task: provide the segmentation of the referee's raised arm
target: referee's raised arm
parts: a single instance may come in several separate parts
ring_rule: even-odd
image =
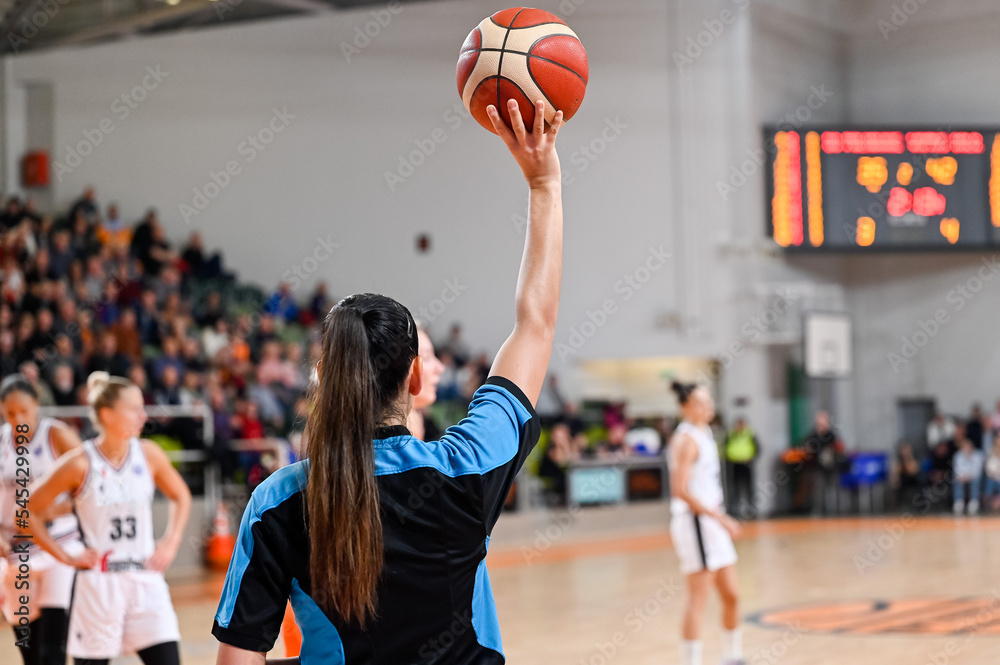
[[[534,129],[528,134],[516,102],[510,99],[508,108],[513,130],[506,126],[494,106],[488,107],[488,113],[496,130],[520,166],[530,189],[530,204],[525,245],[515,295],[516,318],[513,331],[500,349],[492,366],[490,376],[501,376],[516,384],[534,406],[542,388],[553,344],[561,283],[563,229],[560,164],[555,146],[556,135],[563,122],[563,114],[559,110],[549,128],[544,127],[544,102],[536,102]]]

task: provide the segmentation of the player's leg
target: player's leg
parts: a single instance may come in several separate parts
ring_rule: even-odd
[[[69,608],[71,603],[75,569],[53,560],[49,566],[40,575],[37,584],[37,603],[40,608],[40,622],[44,641],[42,646],[41,665],[64,665],[66,661],[66,654],[69,623]],[[76,552],[68,549],[72,555]]]
[[[682,632],[683,641],[682,650],[683,665],[701,665],[701,658],[702,644],[700,639],[703,615],[714,576],[712,572],[705,570],[686,575],[687,596],[683,621]]]
[[[715,572],[715,582],[722,606],[723,644],[723,663],[737,663],[742,662],[742,636],[739,624],[739,602],[738,577],[735,565],[729,565]]]
[[[178,642],[174,641],[159,644],[148,647],[137,652],[144,665],[180,665],[179,648]]]

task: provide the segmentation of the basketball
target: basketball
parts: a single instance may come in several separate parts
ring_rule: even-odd
[[[485,19],[470,33],[462,46],[457,66],[458,89],[465,107],[482,126],[495,133],[486,111],[490,104],[495,105],[507,126],[511,125],[507,103],[510,98],[517,101],[526,128],[530,133],[534,120],[534,102],[540,99],[545,102],[545,122],[551,123],[557,111],[563,111],[565,122],[573,117],[583,100],[588,80],[588,64],[586,52],[576,33],[557,16],[539,9],[516,7],[500,11]]]

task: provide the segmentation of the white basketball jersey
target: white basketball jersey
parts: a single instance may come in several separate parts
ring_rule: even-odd
[[[31,439],[25,447],[28,451],[26,463],[18,464],[15,435],[12,426],[8,423],[0,427],[0,529],[8,539],[15,530],[15,513],[22,507],[17,505],[17,491],[24,488],[23,482],[28,482],[29,496],[38,483],[47,476],[56,464],[57,456],[51,445],[50,434],[54,421],[46,417],[41,417]],[[56,518],[47,525],[51,536],[62,544],[80,539],[76,516],[70,513]],[[69,496],[64,493],[56,501],[68,500]],[[30,504],[28,508],[30,520]]]
[[[92,439],[82,444],[89,464],[85,480],[75,497],[76,511],[86,547],[97,551],[101,557],[100,570],[107,572],[118,572],[143,570],[146,559],[152,555],[155,548],[151,510],[155,487],[140,439],[134,438],[129,441],[129,451],[119,467],[115,467],[100,451]]]
[[[697,500],[710,509],[721,508],[724,502],[718,446],[708,426],[698,427],[684,420],[676,429],[674,436],[688,435],[695,441],[698,449],[698,456],[692,466],[688,482],[688,490]],[[671,500],[672,513],[690,513],[690,507],[686,501],[676,497]]]

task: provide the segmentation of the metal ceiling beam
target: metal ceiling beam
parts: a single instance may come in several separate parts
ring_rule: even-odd
[[[290,10],[309,13],[321,13],[335,11],[333,6],[321,0],[258,0],[258,2]]]
[[[132,34],[138,31],[154,27],[161,23],[172,21],[197,13],[211,10],[215,4],[209,0],[185,0],[176,5],[149,10],[97,26],[78,31],[51,42],[46,46],[63,46],[76,45],[104,39]]]

